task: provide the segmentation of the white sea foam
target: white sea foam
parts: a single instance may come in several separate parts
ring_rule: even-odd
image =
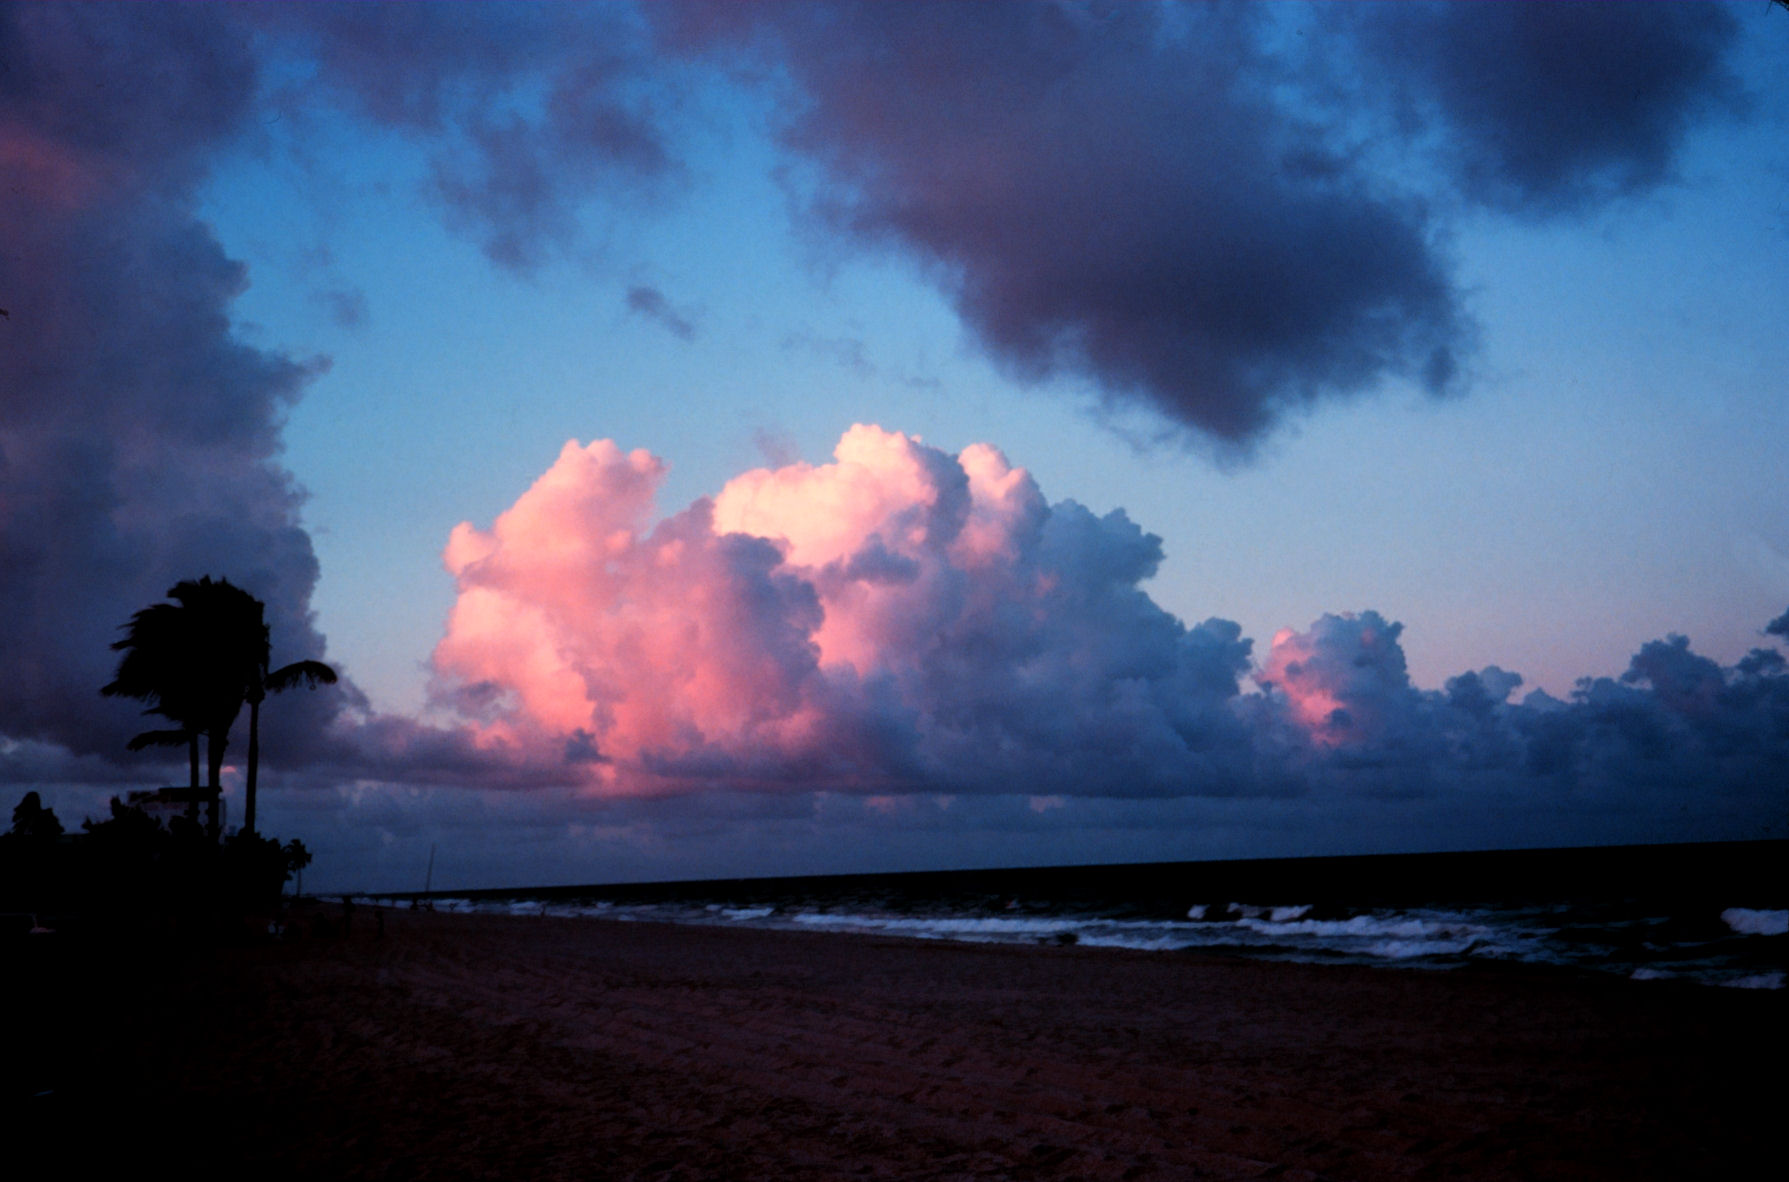
[[[1325,921],[1290,918],[1274,921],[1272,908],[1261,907],[1257,918],[1220,923],[1057,916],[911,916],[831,911],[803,911],[786,916],[786,921],[798,926],[840,931],[868,931],[922,938],[982,942],[1044,942],[1069,936],[1086,946],[1165,951],[1211,947],[1276,947],[1293,956],[1334,954],[1397,961],[1470,953],[1498,958],[1522,955],[1513,939],[1506,947],[1487,940],[1489,929],[1444,912],[1438,917],[1360,915],[1347,920]],[[1307,915],[1309,906],[1279,908],[1283,916]]]
[[[1468,959],[1597,968],[1622,973],[1637,981],[1672,980],[1735,988],[1781,990],[1786,974],[1750,956],[1769,947],[1753,939],[1774,939],[1789,931],[1789,910],[1732,907],[1721,914],[1729,931],[1746,938],[1743,954],[1734,951],[1737,942],[1676,938],[1664,920],[1633,913],[1603,915],[1571,905],[1506,908],[1429,906],[1358,912],[1344,919],[1313,918],[1313,905],[1208,903],[1188,906],[1182,918],[1126,918],[1034,900],[1013,907],[1002,894],[990,908],[985,901],[951,904],[929,899],[910,907],[897,895],[884,902],[828,901],[824,896],[666,901],[546,901],[438,899],[438,910],[499,914],[579,915],[621,920],[853,932],[945,941],[1005,944],[1075,943],[1088,947],[1155,951],[1206,950],[1300,961],[1447,967]]]
[[[1026,917],[918,917],[845,913],[803,912],[792,916],[792,921],[800,925],[846,930],[870,930],[933,938],[985,939],[1007,937],[1042,938],[1075,930],[1078,925],[1073,920]]]
[[[1745,908],[1729,908],[1721,913],[1721,918],[1734,932],[1744,935],[1759,935],[1772,936],[1789,934],[1789,910],[1768,910]]]
[[[1392,960],[1406,960],[1429,956],[1455,954],[1462,952],[1470,945],[1470,941],[1383,940],[1367,944],[1362,951],[1377,958]]]
[[[1259,920],[1280,923],[1301,919],[1312,910],[1311,905],[1267,905],[1236,903],[1231,905],[1236,913],[1246,919]]]
[[[1381,916],[1362,914],[1343,920],[1290,920],[1276,923],[1270,920],[1244,919],[1238,922],[1251,930],[1266,935],[1323,938],[1358,938],[1379,937],[1405,940],[1471,938],[1486,934],[1486,930],[1453,917],[1438,919],[1404,916]]]
[[[1150,936],[1119,931],[1111,932],[1095,932],[1080,934],[1079,943],[1092,947],[1108,947],[1144,951],[1178,951],[1192,946],[1184,935],[1170,931],[1160,931],[1158,935]]]

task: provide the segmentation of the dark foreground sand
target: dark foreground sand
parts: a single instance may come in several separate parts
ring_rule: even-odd
[[[172,956],[65,949],[11,977],[9,1113],[75,1177],[94,1164],[183,1167],[185,1177],[702,1179],[959,1178],[1741,1178],[1782,1164],[1785,995],[1528,973],[1434,973],[1275,965],[1073,948],[1012,948],[566,920],[388,912],[383,939],[362,907],[350,938]]]

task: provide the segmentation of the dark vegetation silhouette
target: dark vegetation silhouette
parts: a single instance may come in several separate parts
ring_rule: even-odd
[[[203,936],[242,934],[246,920],[271,919],[279,914],[283,884],[311,861],[311,854],[299,840],[285,843],[242,830],[215,841],[195,819],[177,815],[166,825],[140,807],[112,798],[106,819],[84,821],[79,833],[66,833],[60,821],[33,790],[13,809],[11,830],[0,835],[0,911],[58,929],[92,927]]]
[[[146,713],[168,718],[174,727],[143,732],[129,742],[131,751],[153,746],[185,745],[189,754],[189,787],[195,807],[202,794],[207,807],[209,833],[217,837],[221,771],[231,730],[245,703],[249,706],[249,737],[245,771],[244,832],[255,832],[258,783],[260,707],[267,695],[296,687],[334,684],[338,678],[333,668],[319,661],[303,660],[271,669],[271,638],[262,602],[224,579],[203,578],[180,582],[166,593],[173,603],[158,603],[134,613],[115,649],[123,653],[114,679],[100,690],[103,695],[133,698],[147,703]],[[201,795],[198,768],[201,735],[206,743],[206,780]]]
[[[134,751],[156,746],[185,746],[188,756],[188,787],[133,794],[130,801],[112,797],[107,818],[84,821],[79,833],[69,833],[36,791],[27,792],[13,811],[11,829],[0,834],[0,912],[39,928],[46,916],[86,926],[207,935],[253,931],[244,921],[278,917],[283,885],[312,858],[300,841],[281,842],[255,832],[260,706],[269,693],[337,682],[333,668],[309,659],[274,668],[264,603],[226,580],[207,577],[181,582],[168,591],[169,600],[135,612],[114,647],[121,655],[115,677],[99,691],[106,696],[132,698],[170,725],[136,735],[126,746]],[[231,730],[245,703],[250,708],[244,822],[237,832],[221,835],[218,812],[221,772]],[[146,807],[184,802],[186,810],[162,821]],[[200,782],[201,739],[206,753],[204,787]]]

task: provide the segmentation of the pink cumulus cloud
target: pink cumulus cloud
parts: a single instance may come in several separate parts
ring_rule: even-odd
[[[464,523],[453,532],[444,558],[461,591],[434,660],[486,740],[530,746],[571,744],[586,757],[592,781],[630,792],[706,768],[748,775],[750,767],[812,749],[821,714],[817,648],[809,638],[822,617],[811,588],[780,568],[783,554],[766,539],[715,531],[708,500],[653,526],[653,498],[665,465],[642,450],[626,453],[607,440],[584,446],[568,443],[553,466],[486,532]]]
[[[829,464],[756,469],[655,525],[653,497],[666,469],[659,459],[603,441],[567,444],[552,467],[487,530],[457,526],[444,556],[460,594],[434,658],[442,689],[488,743],[567,752],[594,791],[632,795],[709,784],[884,789],[1112,791],[1116,776],[1145,796],[1213,782],[1214,732],[1235,724],[1225,705],[1247,665],[1247,643],[1224,621],[1188,630],[1137,588],[1160,561],[1160,544],[1118,511],[1100,519],[1072,501],[1050,507],[1029,475],[987,444],[952,455],[903,434],[859,424],[842,437]]]
[[[1380,737],[1387,725],[1388,703],[1413,694],[1399,637],[1403,625],[1388,622],[1374,610],[1361,613],[1325,614],[1305,632],[1282,628],[1272,639],[1266,664],[1256,675],[1257,683],[1283,692],[1293,715],[1316,744],[1330,748]]]

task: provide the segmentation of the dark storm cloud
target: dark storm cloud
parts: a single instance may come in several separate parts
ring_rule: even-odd
[[[1738,26],[1727,7],[1715,4],[1458,4],[1381,4],[1340,14],[1359,31],[1368,57],[1365,72],[1398,92],[1416,118],[1440,121],[1448,155],[1469,198],[1505,208],[1556,213],[1647,189],[1669,178],[1684,134],[1703,115],[1735,104],[1739,88],[1724,63]]]
[[[1109,395],[1142,398],[1177,421],[1234,444],[1247,443],[1295,406],[1364,390],[1390,375],[1408,375],[1433,392],[1450,388],[1470,333],[1422,205],[1383,190],[1350,164],[1320,125],[1284,109],[1272,90],[1286,75],[1262,47],[1262,13],[1200,6],[1171,13],[1139,5],[1090,10],[1059,5],[897,5],[693,9],[673,32],[679,43],[712,46],[752,41],[794,80],[785,137],[825,175],[812,210],[852,240],[913,251],[951,295],[964,322],[990,354],[1019,377],[1086,376]]]
[[[252,101],[257,65],[244,39],[226,34],[217,14],[197,6],[73,5],[10,5],[0,10],[0,98],[10,135],[9,162],[17,178],[35,191],[58,178],[67,183],[106,181],[147,189],[190,181],[218,140],[237,131]]]
[[[0,160],[0,286],[11,314],[0,326],[0,657],[0,738],[120,759],[126,738],[149,725],[131,704],[97,697],[117,658],[108,648],[131,613],[162,597],[175,582],[207,573],[228,578],[267,600],[277,659],[320,656],[324,645],[310,624],[308,599],[319,570],[308,538],[297,522],[301,493],[275,461],[282,419],[313,367],[239,342],[229,330],[228,309],[247,277],[190,212],[194,187],[203,177],[209,148],[241,129],[253,100],[256,72],[246,39],[213,9],[45,5],[0,9]],[[269,745],[284,746],[284,728],[327,718],[347,688],[269,710]]]

